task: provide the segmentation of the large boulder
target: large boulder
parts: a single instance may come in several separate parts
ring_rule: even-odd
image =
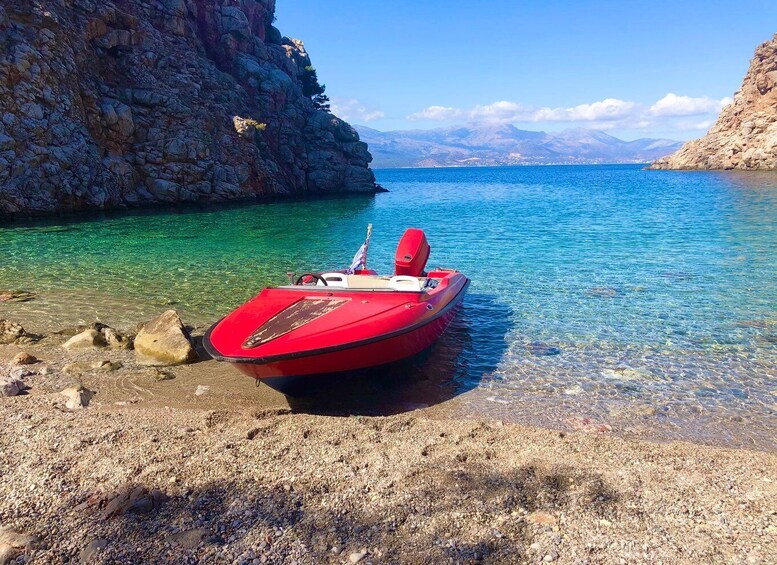
[[[140,357],[141,361],[154,365],[176,365],[195,361],[198,357],[189,334],[179,316],[175,310],[168,310],[156,318],[146,323],[135,338],[134,343],[135,350]]]

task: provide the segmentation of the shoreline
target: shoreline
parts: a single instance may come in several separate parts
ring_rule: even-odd
[[[258,195],[227,200],[213,201],[148,202],[136,205],[129,204],[110,208],[89,208],[68,210],[46,211],[35,210],[4,214],[0,213],[0,220],[10,227],[44,225],[50,222],[60,222],[64,221],[68,223],[131,216],[145,216],[194,213],[277,203],[320,201],[356,198],[370,198],[376,195],[391,192],[377,183],[373,190],[283,194]]]
[[[765,563],[777,537],[777,453],[621,437],[591,429],[561,431],[482,418],[464,419],[428,406],[389,416],[315,414],[266,387],[254,388],[230,366],[209,361],[157,369],[138,364],[133,351],[92,348],[67,351],[60,346],[69,336],[50,332],[35,344],[0,345],[0,368],[23,349],[43,361],[26,367],[37,373],[24,377],[28,393],[0,400],[0,416],[6,427],[0,437],[0,556],[9,528],[27,540],[27,549],[10,547],[15,555],[25,553],[32,563],[159,561],[230,563],[502,563],[739,562]],[[96,392],[86,409],[68,410],[60,390],[79,383]],[[117,370],[104,370],[105,362],[124,364]]]

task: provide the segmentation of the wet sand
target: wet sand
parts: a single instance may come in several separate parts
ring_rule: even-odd
[[[23,555],[34,563],[94,562],[333,563],[532,563],[770,563],[777,536],[777,455],[769,452],[724,449],[681,442],[660,443],[617,437],[601,426],[583,425],[559,431],[488,420],[477,421],[457,416],[455,390],[439,397],[440,383],[415,383],[408,390],[383,383],[364,389],[360,406],[334,393],[307,400],[290,399],[263,386],[258,388],[227,365],[209,361],[167,369],[162,381],[158,370],[139,365],[133,352],[95,348],[75,352],[60,348],[67,337],[17,315],[17,321],[46,336],[34,345],[0,345],[0,369],[22,349],[42,360],[25,379],[28,394],[0,399],[0,527],[33,537],[24,552],[0,529],[0,555]],[[77,382],[97,392],[87,408],[67,411],[60,391]],[[124,363],[117,371],[105,372],[90,368],[101,360]]]

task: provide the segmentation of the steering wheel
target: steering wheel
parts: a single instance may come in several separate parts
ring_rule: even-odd
[[[311,273],[307,273],[302,275],[296,280],[295,285],[310,285],[311,279],[317,283],[319,281],[323,283],[323,286],[328,286],[327,282],[324,278],[317,274]]]

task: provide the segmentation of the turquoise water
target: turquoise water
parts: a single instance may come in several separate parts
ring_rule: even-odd
[[[777,174],[643,171],[639,166],[522,167],[376,171],[380,183],[392,192],[373,197],[287,202],[177,212],[121,215],[0,227],[0,288],[23,288],[41,293],[41,301],[27,303],[46,315],[46,296],[88,296],[82,302],[74,301],[82,318],[119,316],[110,309],[125,301],[152,312],[172,304],[200,324],[218,318],[268,284],[284,283],[287,271],[305,272],[346,266],[361,242],[367,222],[375,226],[369,261],[372,268],[389,271],[396,242],[407,225],[425,228],[432,247],[431,264],[458,268],[473,280],[464,315],[440,347],[449,354],[447,381],[468,392],[459,400],[468,411],[554,425],[569,418],[590,417],[627,431],[663,430],[660,435],[739,445],[774,446],[777,415]]]

